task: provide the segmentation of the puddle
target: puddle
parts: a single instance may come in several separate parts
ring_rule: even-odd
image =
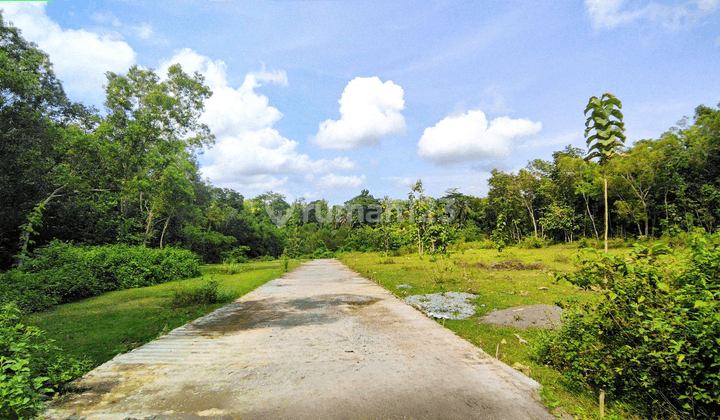
[[[253,301],[234,302],[223,307],[206,317],[198,320],[188,325],[189,329],[199,330],[200,334],[204,336],[213,337],[250,329],[275,327],[286,328],[307,325],[320,325],[336,322],[340,313],[332,308],[345,305],[355,309],[373,304],[380,299],[359,295],[321,295],[308,298],[303,298],[286,301],[277,301],[273,299],[265,299]]]
[[[292,300],[287,302],[287,304],[293,306],[299,310],[310,310],[314,309],[325,308],[342,305],[359,306],[357,307],[367,306],[378,301],[380,299],[359,295],[349,295],[322,295],[306,298]]]

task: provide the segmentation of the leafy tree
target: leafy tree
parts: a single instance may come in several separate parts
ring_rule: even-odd
[[[584,115],[590,114],[586,121],[585,137],[587,138],[588,152],[586,160],[597,158],[603,170],[605,211],[605,231],[604,235],[605,247],[605,252],[608,251],[609,212],[607,194],[607,166],[612,158],[622,154],[620,150],[623,146],[626,139],[624,134],[625,128],[621,111],[622,103],[610,93],[604,93],[601,98],[591,97],[585,110]]]
[[[113,168],[113,177],[117,180],[120,193],[120,220],[130,221],[120,226],[120,238],[132,241],[138,240],[147,245],[153,233],[155,223],[159,216],[171,214],[181,202],[192,199],[191,179],[197,172],[194,162],[195,151],[202,147],[212,145],[214,138],[207,126],[198,121],[204,109],[204,100],[210,97],[212,93],[204,84],[204,78],[197,71],[192,77],[184,73],[179,65],[169,67],[167,79],[163,80],[152,71],[133,66],[125,76],[108,72],[107,98],[105,103],[108,113],[96,131],[108,143],[108,155],[118,164]],[[144,227],[140,233],[132,230],[140,226]]]

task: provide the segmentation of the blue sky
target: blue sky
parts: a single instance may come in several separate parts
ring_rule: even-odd
[[[49,2],[1,2],[5,17],[23,30],[23,34],[48,53],[71,99],[102,108],[104,71],[125,72],[133,63],[163,71],[172,62],[204,73],[215,94],[208,102],[205,120],[217,136],[217,144],[201,157],[203,174],[216,185],[234,188],[249,198],[272,188],[290,198],[326,198],[340,204],[366,187],[375,196],[405,197],[413,180],[422,179],[429,195],[440,196],[450,187],[476,196],[485,196],[490,169],[516,171],[535,158],[550,159],[552,152],[569,144],[583,148],[584,108],[590,96],[611,92],[623,101],[628,141],[657,137],[701,104],[716,106],[720,100],[720,5],[718,0],[685,1],[607,0],[563,1],[386,1],[314,0],[129,2],[123,1],[91,2],[56,0]]]

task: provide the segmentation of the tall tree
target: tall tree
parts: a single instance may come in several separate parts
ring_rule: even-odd
[[[621,150],[626,139],[624,134],[625,128],[621,111],[622,102],[609,93],[605,93],[599,98],[594,96],[590,98],[584,114],[590,114],[586,121],[585,135],[589,149],[585,160],[597,158],[603,170],[605,215],[605,230],[604,234],[605,252],[608,252],[608,239],[609,221],[607,171],[608,164],[612,158],[622,154]]]
[[[96,133],[108,142],[108,153],[117,163],[113,174],[119,185],[120,195],[120,239],[147,243],[153,235],[155,223],[162,215],[169,216],[179,204],[179,200],[192,200],[192,179],[198,170],[194,162],[196,149],[213,144],[214,138],[207,126],[198,121],[204,109],[204,101],[213,94],[204,84],[204,77],[197,72],[191,76],[183,72],[178,64],[169,67],[167,78],[163,80],[151,70],[145,70],[133,65],[125,76],[108,72],[107,98],[105,103],[108,113],[98,128]]]

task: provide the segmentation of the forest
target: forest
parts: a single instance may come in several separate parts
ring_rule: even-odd
[[[0,270],[20,266],[33,251],[55,240],[81,245],[122,244],[152,248],[176,247],[191,250],[209,264],[227,259],[314,255],[351,250],[391,252],[408,246],[422,254],[444,252],[452,242],[492,240],[496,245],[572,242],[582,238],[601,239],[603,228],[603,166],[587,158],[587,151],[569,146],[552,154],[552,160],[535,159],[516,173],[492,170],[487,197],[473,197],[450,187],[443,197],[427,197],[419,180],[405,198],[375,197],[366,189],[342,204],[298,199],[289,203],[283,195],[271,191],[249,199],[240,191],[216,187],[201,176],[197,155],[213,145],[214,136],[200,120],[204,108],[203,101],[212,95],[201,74],[187,74],[176,64],[165,76],[134,66],[124,74],[107,73],[105,111],[70,101],[46,54],[22,37],[17,28],[1,22],[0,129]],[[610,237],[658,237],[701,227],[713,233],[720,222],[720,109],[699,105],[691,119],[684,118],[657,139],[636,139],[620,150],[620,156],[607,164]]]

